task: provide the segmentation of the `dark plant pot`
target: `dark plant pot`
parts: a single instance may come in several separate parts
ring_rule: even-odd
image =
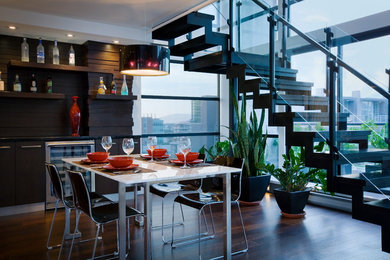
[[[242,177],[241,188],[241,195],[240,199],[241,201],[250,202],[261,201],[263,198],[270,182],[270,175],[261,175],[259,176]]]
[[[282,212],[290,214],[299,214],[303,213],[303,210],[308,200],[310,193],[310,189],[306,189],[302,191],[288,192],[284,190],[280,189],[274,189],[274,194],[278,205]]]

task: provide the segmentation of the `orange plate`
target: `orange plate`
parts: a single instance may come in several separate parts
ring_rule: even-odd
[[[201,159],[197,159],[190,162],[187,162],[187,164],[196,164],[201,163],[204,161]],[[176,160],[172,160],[169,162],[174,163],[178,165],[184,165],[184,161]]]
[[[127,170],[135,168],[139,166],[138,164],[132,164],[126,167],[116,168],[114,167],[110,164],[103,166],[103,168],[107,170],[112,170],[116,171],[121,170]]]
[[[81,160],[82,163],[89,164],[99,164],[108,163],[108,159],[107,159],[103,161],[92,161],[89,159],[85,159]]]
[[[170,156],[171,155],[165,154],[161,156],[153,156],[154,159],[160,159],[169,158]],[[147,154],[141,154],[140,156],[143,158],[147,159],[151,159],[153,157]]]

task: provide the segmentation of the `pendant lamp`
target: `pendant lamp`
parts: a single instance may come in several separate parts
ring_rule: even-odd
[[[136,76],[159,76],[168,75],[170,70],[170,50],[165,47],[157,45],[128,45],[123,48],[121,55],[121,63],[120,69],[122,74]]]

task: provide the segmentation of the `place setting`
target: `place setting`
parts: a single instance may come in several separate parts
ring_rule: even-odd
[[[126,156],[110,156],[109,150],[112,146],[112,140],[110,136],[103,136],[102,139],[101,144],[105,152],[95,152],[87,153],[87,158],[82,160],[79,162],[75,162],[73,163],[88,165],[95,170],[104,173],[111,175],[125,174],[129,174],[149,172],[153,172],[153,170],[146,169],[141,167],[137,164],[133,163],[134,158],[130,156],[134,149],[134,142],[132,138],[124,138],[122,142],[122,149],[126,154]]]
[[[167,149],[161,148],[157,148],[157,137],[155,136],[149,136],[147,140],[147,146],[149,149],[147,150],[147,154],[140,154],[141,159],[150,160],[150,162],[154,162],[155,160],[159,161],[163,160],[167,160],[170,156],[171,155],[167,154]]]

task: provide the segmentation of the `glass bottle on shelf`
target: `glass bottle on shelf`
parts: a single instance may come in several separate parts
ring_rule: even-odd
[[[100,94],[104,95],[106,90],[107,90],[106,86],[104,84],[103,77],[100,77],[100,82],[98,88],[98,94]]]
[[[75,52],[72,45],[71,45],[69,53],[69,65],[75,66]]]
[[[48,76],[47,81],[46,88],[46,92],[48,93],[52,93],[52,88],[53,84],[51,76]]]
[[[5,90],[4,87],[4,81],[1,80],[1,70],[0,72],[0,91],[4,91]]]
[[[22,88],[22,85],[19,79],[19,75],[17,73],[15,76],[15,80],[13,86],[13,90],[16,92],[21,92]]]
[[[55,40],[53,50],[53,64],[54,64],[58,65],[59,63],[59,50],[57,44],[57,40]]]
[[[116,94],[117,90],[117,85],[116,87],[115,79],[113,79],[111,83],[111,89],[110,93],[112,94]]]
[[[41,38],[39,38],[39,43],[37,47],[37,63],[45,63],[45,58],[44,47],[43,47]]]
[[[26,38],[23,38],[23,43],[21,45],[21,61],[24,62],[29,62],[29,46],[26,40]]]
[[[128,89],[126,79],[126,75],[123,75],[123,81],[121,89],[121,95],[128,95]]]
[[[31,84],[30,89],[30,91],[36,93],[37,91],[37,81],[35,77],[35,74],[32,74]]]

